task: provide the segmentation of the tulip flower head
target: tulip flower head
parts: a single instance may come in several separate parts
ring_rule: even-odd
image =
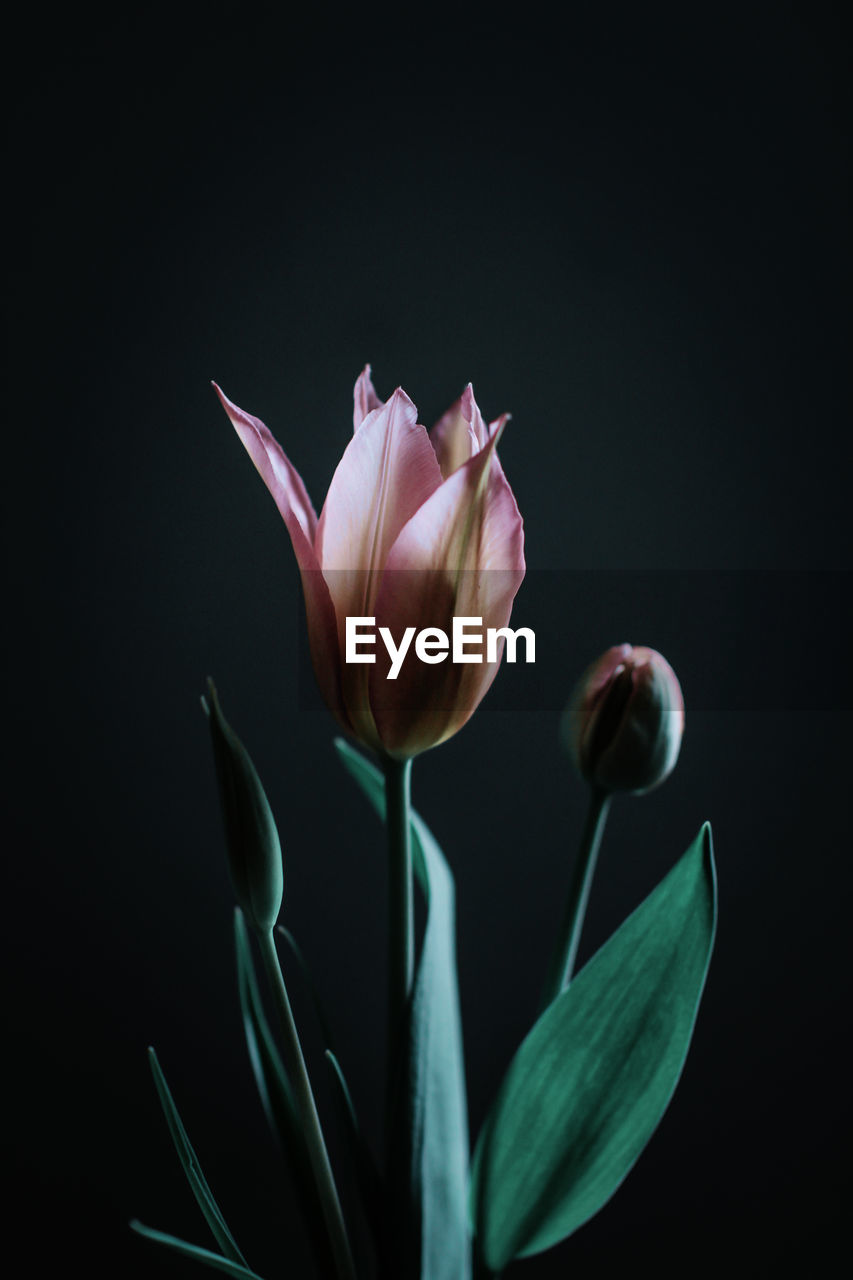
[[[583,777],[606,792],[622,791],[639,794],[658,786],[674,768],[679,753],[684,725],[684,706],[679,682],[670,664],[654,649],[625,644],[612,647],[590,666],[577,685],[564,717],[562,728],[563,739]]]
[[[476,404],[471,385],[429,433],[418,421],[414,404],[400,387],[385,404],[377,397],[367,365],[354,385],[354,433],[335,471],[319,520],[299,475],[265,425],[233,404],[216,386],[222,405],[271,493],[288,530],[301,575],[312,659],[321,694],[343,728],[369,747],[394,758],[408,759],[451,737],[473,713],[496,674],[503,651],[502,639],[494,661],[424,662],[409,654],[394,679],[388,679],[390,658],[378,645],[373,662],[346,663],[346,619],[370,618],[399,645],[408,628],[451,630],[453,617],[480,617],[484,628],[506,628],[524,569],[522,520],[496,453],[507,415],[487,425]]]

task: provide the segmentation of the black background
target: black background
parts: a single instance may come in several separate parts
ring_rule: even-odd
[[[402,383],[430,425],[471,378],[486,416],[513,411],[501,457],[525,519],[528,572],[513,618],[537,629],[538,666],[507,668],[468,727],[415,765],[414,796],[457,872],[460,972],[473,1134],[516,1045],[531,1021],[585,800],[557,744],[557,718],[578,672],[603,648],[626,639],[659,647],[681,675],[689,721],[679,768],[659,792],[615,805],[582,950],[597,947],[711,818],[720,875],[720,933],[693,1046],[678,1093],[647,1151],[614,1201],[568,1243],[510,1274],[772,1275],[784,1259],[805,1275],[825,1275],[850,1124],[846,1019],[850,872],[846,793],[850,681],[848,590],[848,122],[840,5],[645,6],[569,4],[547,16],[529,5],[500,19],[455,7],[294,15],[284,8],[212,7],[190,22],[176,8],[58,19],[37,12],[10,34],[9,365],[6,382],[9,750],[7,1055],[21,1077],[5,1096],[28,1273],[182,1277],[194,1270],[128,1232],[129,1217],[209,1244],[174,1158],[150,1082],[144,1047],[154,1042],[208,1176],[248,1258],[264,1277],[309,1275],[300,1228],[253,1090],[239,1023],[231,950],[231,900],[200,695],[209,673],[264,779],[282,831],[286,862],[285,921],[299,938],[328,1007],[366,1130],[379,1143],[384,1004],[384,889],[381,832],[332,756],[333,723],[306,677],[297,573],[282,522],[211,393],[210,379],[270,425],[301,472],[318,507],[351,429],[351,385],[368,359],[381,396]],[[316,1074],[323,1072],[308,1005],[294,976],[294,996]]]

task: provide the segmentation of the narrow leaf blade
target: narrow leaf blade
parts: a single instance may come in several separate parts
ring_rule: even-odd
[[[351,1175],[356,1187],[365,1224],[369,1232],[372,1248],[377,1251],[381,1250],[383,1233],[382,1212],[381,1181],[378,1169],[360,1128],[351,1094],[340,1064],[332,1051],[328,1048],[325,1055],[330,1067],[338,1103]],[[359,1275],[370,1275],[370,1267],[362,1244],[357,1257]],[[355,1249],[359,1243],[358,1236],[354,1232],[353,1245]]]
[[[179,1238],[149,1227],[134,1219],[129,1225],[138,1234],[195,1261],[233,1277],[237,1280],[262,1280],[262,1278],[245,1266],[221,1256],[199,1246],[193,1245]]]
[[[248,932],[242,912],[238,908],[235,912],[235,942],[239,999],[250,1060],[257,1087],[269,1124],[284,1149],[288,1150],[298,1129],[295,1106],[290,1085],[264,1011],[251,952]]]
[[[325,1051],[336,1086],[351,1161],[356,1171],[360,1190],[366,1211],[376,1220],[379,1209],[380,1177],[374,1160],[361,1132],[351,1094],[340,1064],[331,1049]]]
[[[234,1239],[222,1215],[204,1176],[194,1150],[189,1140],[154,1050],[149,1048],[149,1059],[159,1099],[182,1167],[198,1204],[218,1244],[228,1258],[237,1263],[245,1265],[245,1260]]]
[[[290,930],[279,923],[274,931],[286,942],[297,964],[302,980],[311,1000],[325,1048],[335,1052],[335,1045],[331,1029],[318,988],[312,977],[305,955]]]
[[[269,1123],[289,1163],[302,1210],[308,1235],[322,1274],[334,1274],[334,1263],[323,1213],[311,1167],[307,1148],[300,1124],[290,1083],[264,1011],[251,950],[249,934],[241,910],[235,910],[235,943],[239,996],[248,1051],[259,1094]]]
[[[657,1126],[676,1087],[689,1046],[711,956],[716,923],[716,885],[710,830],[707,824],[677,864],[542,1015],[514,1057],[477,1145],[472,1180],[472,1198],[480,1253],[488,1267],[499,1272],[514,1259],[545,1250],[574,1232],[609,1200],[636,1161]]]

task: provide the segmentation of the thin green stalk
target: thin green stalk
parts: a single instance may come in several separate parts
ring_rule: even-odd
[[[388,945],[388,1072],[386,1080],[389,1090],[393,1088],[397,1051],[407,1003],[412,989],[414,972],[414,909],[410,805],[411,760],[402,761],[386,758],[384,764],[389,863],[388,907],[389,911]]]
[[[356,1280],[356,1273],[339,1199],[318,1114],[273,937],[272,931],[258,939],[281,1022],[285,1066],[289,1074],[312,1169],[320,1199],[339,1280]]]
[[[407,1008],[414,981],[414,909],[410,799],[411,760],[401,761],[385,758],[383,762],[385,780],[386,820],[388,835],[388,1009],[385,1116],[385,1191],[389,1257],[394,1260],[393,1280],[411,1280],[417,1273],[413,1260],[411,1230],[411,1188],[409,1184],[409,1099],[401,1092],[407,1088],[408,1080],[402,1059]]]
[[[591,789],[588,808],[577,859],[575,863],[566,906],[542,999],[543,1011],[569,984],[572,977],[602,836],[609,810],[611,797],[609,793],[593,785]]]

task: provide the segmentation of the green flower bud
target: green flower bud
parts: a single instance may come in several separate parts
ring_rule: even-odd
[[[576,687],[560,727],[563,740],[580,772],[589,782],[607,792],[623,791],[639,795],[657,786],[670,774],[678,758],[684,726],[684,706],[679,682],[668,662],[653,649],[625,644],[612,647],[588,668]]]
[[[202,705],[208,716],[224,822],[226,842],[232,881],[238,903],[251,926],[262,936],[272,931],[280,911],[283,892],[283,869],[280,842],[269,803],[249,755],[223,716],[212,680],[208,680],[210,703],[202,697]]]

